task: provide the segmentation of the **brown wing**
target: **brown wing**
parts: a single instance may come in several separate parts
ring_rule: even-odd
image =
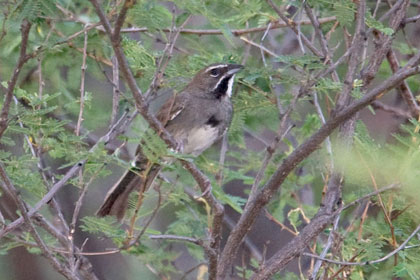
[[[176,118],[181,112],[185,107],[185,99],[182,93],[178,94],[174,93],[172,97],[168,99],[159,111],[156,116],[156,118],[164,125],[162,126],[166,126],[168,122]]]

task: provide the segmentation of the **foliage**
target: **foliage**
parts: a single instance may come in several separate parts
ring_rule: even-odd
[[[22,0],[18,1],[3,1],[0,16],[0,76],[3,87],[8,87],[19,57],[22,42],[20,26],[25,19],[32,24],[27,52],[36,55],[24,65],[14,92],[7,120],[7,129],[0,139],[0,162],[28,210],[33,208],[65,174],[72,167],[85,162],[81,172],[72,177],[64,188],[69,201],[58,200],[66,210],[65,220],[71,221],[76,198],[87,186],[94,195],[82,200],[83,208],[75,226],[76,237],[88,234],[97,240],[110,239],[114,246],[156,275],[156,279],[182,277],[189,268],[180,268],[179,260],[187,260],[197,265],[208,262],[209,256],[204,247],[211,243],[212,223],[215,218],[208,201],[199,196],[200,190],[189,172],[179,164],[179,160],[194,162],[213,185],[212,193],[235,217],[243,214],[250,190],[275,137],[281,140],[272,153],[256,190],[261,189],[287,157],[322,127],[324,119],[332,119],[338,96],[343,92],[347,65],[341,64],[336,68],[339,82],[330,75],[315,77],[344,54],[353,33],[358,2],[347,0],[274,1],[277,6],[296,8],[288,16],[296,22],[301,20],[305,2],[320,17],[335,16],[336,20],[322,25],[320,30],[329,36],[328,46],[331,50],[331,57],[320,57],[305,49],[305,54],[296,39],[294,50],[271,57],[269,53],[245,44],[245,38],[280,53],[287,40],[293,41],[284,29],[272,30],[267,40],[263,38],[264,31],[236,36],[233,30],[263,27],[278,20],[277,13],[263,0],[221,0],[139,1],[129,9],[123,28],[142,28],[141,32],[123,33],[121,43],[127,60],[142,93],[147,91],[164,64],[165,70],[158,82],[158,93],[149,100],[170,89],[180,92],[198,70],[213,62],[245,63],[246,68],[236,75],[233,99],[235,113],[228,134],[229,148],[224,162],[220,165],[218,147],[212,147],[197,158],[173,152],[141,116],[135,118],[130,128],[119,132],[118,141],[98,142],[110,126],[113,81],[110,68],[114,55],[110,41],[100,26],[91,27],[100,20],[89,1],[49,0]],[[342,199],[345,205],[381,187],[398,183],[400,188],[370,198],[342,213],[334,247],[326,257],[357,262],[365,262],[381,258],[406,240],[419,223],[420,202],[417,193],[419,178],[419,122],[413,119],[405,124],[398,123],[392,135],[376,133],[358,119],[350,148],[334,134],[329,136],[333,146],[331,155],[324,141],[317,151],[303,159],[289,175],[264,209],[271,217],[272,226],[297,234],[316,216],[331,175],[331,165],[344,175]],[[126,170],[130,168],[130,152],[138,143],[142,143],[142,151],[151,162],[161,164],[165,170],[146,193],[135,193],[129,197],[130,208],[123,220],[127,228],[111,217],[99,218],[94,215],[94,208],[104,196],[105,189],[116,181],[108,175],[117,173],[118,166]],[[397,277],[404,279],[420,279],[418,238],[407,243],[411,247],[378,264],[347,267],[331,264],[321,268],[325,275],[337,274],[348,279],[375,279]],[[369,3],[365,18],[366,27],[387,38],[396,38],[392,45],[400,54],[401,66],[418,51],[411,43],[397,36],[387,22],[374,15],[375,3]],[[24,246],[31,253],[45,255],[27,227],[18,232],[11,232],[0,240],[0,255],[6,256],[17,247]],[[257,259],[243,255],[243,263],[235,262],[233,273],[247,280],[262,267]],[[67,254],[60,255],[63,245],[34,218],[34,224],[44,242],[63,263]],[[127,86],[121,81],[118,117],[135,110],[135,101]],[[84,39],[82,30],[89,27],[87,34],[86,84],[83,101],[80,96]],[[114,25],[123,1],[99,1]],[[353,80],[350,101],[359,100],[367,93],[363,79],[358,76]],[[152,240],[153,235],[174,235],[201,240],[202,245],[168,240]],[[177,33],[177,28],[188,19],[186,28],[200,30],[218,30],[222,34],[212,35]],[[302,279],[308,275],[309,266],[303,266],[301,275],[286,271],[279,272],[272,279]],[[7,213],[0,226],[11,223],[20,213],[15,207],[6,210],[0,206],[1,214]],[[389,63],[383,62],[376,77],[378,84],[390,76]],[[39,213],[49,223],[57,218],[56,210],[48,211],[45,206]],[[317,238],[309,247],[320,255],[325,245],[324,238]],[[299,31],[309,36],[314,30],[312,25],[298,25]],[[418,78],[406,80],[411,90],[419,90]],[[80,133],[75,133],[82,102],[84,106]],[[377,115],[366,112],[364,118],[380,122]],[[179,36],[171,54],[167,52],[175,35]],[[357,71],[369,64],[369,56],[365,56]],[[256,246],[265,253],[268,242],[264,241]],[[281,126],[291,127],[285,138],[280,139],[285,130]],[[143,234],[132,245],[134,234]],[[6,99],[1,95],[0,107],[5,106]],[[2,200],[10,195],[1,189]],[[129,228],[132,220],[136,222],[131,233]],[[327,228],[320,236],[327,235],[332,229]],[[380,9],[378,13],[382,15],[389,9]],[[318,96],[319,106],[315,103],[314,94]],[[138,204],[142,206],[138,212],[134,210]]]

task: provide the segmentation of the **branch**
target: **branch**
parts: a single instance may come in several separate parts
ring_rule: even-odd
[[[308,47],[309,50],[317,56],[319,57],[323,57],[323,55],[311,42],[305,35],[299,33],[298,29],[296,27],[297,23],[295,22],[291,19],[287,18],[279,8],[274,4],[272,0],[267,0],[267,2],[274,10],[278,15],[286,24],[296,35],[300,35],[304,44]]]
[[[403,21],[403,25],[410,23],[414,23],[418,21],[420,18],[420,14],[409,18],[407,18],[404,20]]]
[[[347,204],[339,209],[333,225],[333,229],[330,233],[326,244],[320,256],[322,258],[324,258],[328,252],[330,247],[331,247],[335,239],[336,232],[338,227],[338,223],[340,218],[340,214],[345,210],[354,205],[359,203],[365,199],[369,198],[383,192],[399,187],[399,184],[392,184],[390,185],[382,188],[368,194]],[[318,258],[318,259],[311,274],[311,276],[310,280],[316,279],[316,275],[322,264],[322,260]]]
[[[267,263],[265,269],[256,275],[255,279],[264,279],[282,268],[297,256],[303,252],[309,242],[323,230],[334,218],[337,213],[330,207],[337,206],[335,202],[339,202],[338,197],[333,197],[337,194],[331,193],[332,198],[326,198],[323,200],[330,204],[329,207],[322,207],[316,216],[309,225],[304,228],[299,236],[294,239],[271,258]],[[398,79],[395,75],[385,81],[383,85],[378,87],[367,93],[365,97],[354,102],[337,115],[338,118],[333,118],[307,141],[296,149],[296,157],[301,152],[306,154],[303,158],[298,159],[298,163],[316,149],[310,142],[317,142],[318,137],[325,139],[322,131],[331,129],[329,125],[336,127],[351,117],[355,113],[370,103],[374,98],[396,86],[403,80],[401,75]],[[279,180],[270,180],[269,185],[270,189],[266,190],[266,195],[262,190],[261,199],[257,203],[265,203],[273,195],[276,188],[276,184],[281,184],[286,177],[282,172],[286,172],[287,175],[290,172],[288,166],[284,166],[284,168],[280,167],[273,177]],[[404,75],[408,74],[406,78],[411,75],[407,72],[415,73],[419,73],[420,69],[418,66],[414,68],[410,66],[399,73]],[[341,183],[341,176],[337,175],[332,177],[330,184],[333,186],[339,186]],[[298,158],[291,155],[284,163],[295,165],[295,160]],[[287,161],[292,157],[292,162]],[[260,206],[256,203],[256,209]],[[308,149],[307,153],[303,150]],[[419,52],[417,60],[420,56]]]
[[[353,99],[351,95],[354,86],[353,86],[356,73],[358,69],[361,58],[363,51],[363,42],[365,42],[365,9],[366,11],[365,1],[361,1],[358,6],[356,22],[356,27],[351,45],[352,51],[349,57],[348,68],[345,78],[342,93],[338,97],[337,103],[335,107],[334,111],[338,112],[344,107],[348,105]]]
[[[324,247],[320,256],[325,257],[325,256],[328,252],[330,248],[336,240],[337,239],[336,234],[341,216],[338,214],[335,219],[333,225],[332,229],[329,235],[326,243]],[[316,276],[322,264],[322,261],[318,260],[315,264],[311,274],[310,280],[312,280],[316,279]]]
[[[31,23],[25,19],[21,25],[21,42],[20,53],[18,61],[13,71],[12,77],[8,82],[8,86],[6,90],[3,86],[2,89],[7,91],[5,93],[6,96],[4,102],[3,107],[0,113],[0,139],[7,128],[8,119],[8,115],[13,95],[14,89],[16,85],[21,70],[24,65],[31,57],[26,54],[27,46],[28,42],[28,38],[31,26]]]
[[[195,244],[201,246],[201,245],[203,242],[204,241],[195,238],[182,236],[172,235],[166,234],[168,235],[149,235],[149,238],[153,240],[153,239],[158,240],[156,239],[171,240],[186,242]]]
[[[144,234],[151,223],[156,216],[161,206],[162,202],[162,196],[160,188],[162,184],[163,181],[162,181],[155,187],[154,188],[155,190],[158,194],[158,198],[155,209],[153,211],[150,217],[147,221],[143,227],[143,228],[139,234],[137,236],[128,246],[129,247],[139,242],[139,241]]]
[[[191,17],[190,14],[186,19],[181,25],[179,29],[176,28],[175,17],[175,11],[173,11],[173,20],[171,29],[168,40],[163,51],[163,53],[157,64],[155,73],[152,80],[151,84],[145,94],[146,100],[150,94],[154,94],[159,87],[164,74],[166,68],[171,60],[175,44],[179,36],[182,29],[187,24]]]
[[[119,84],[119,68],[117,59],[114,56],[112,59],[112,84],[113,90],[112,109],[110,121],[110,127],[112,127],[115,123],[118,112],[119,104],[120,93]],[[103,72],[105,76],[106,78],[107,76],[105,72]]]
[[[68,279],[73,279],[78,280],[79,278],[67,267],[60,263],[58,259],[53,255],[49,248],[44,242],[41,238],[36,229],[29,216],[27,211],[27,207],[20,197],[17,190],[14,186],[11,181],[8,177],[4,169],[2,164],[0,164],[0,176],[6,188],[7,193],[10,194],[15,203],[19,210],[24,220],[26,225],[29,227],[29,231],[37,244],[42,253],[56,270],[63,275]]]
[[[88,34],[86,30],[84,33],[84,40],[83,53],[81,71],[80,95],[80,106],[78,118],[75,132],[76,136],[80,136],[80,128],[83,120],[83,116],[85,100],[85,74],[87,66],[86,65],[87,52]]]
[[[356,23],[356,30],[354,34],[351,47],[354,47],[354,50],[350,56],[349,61],[349,65],[344,84],[342,93],[340,94],[335,108],[334,113],[338,112],[348,105],[354,99],[351,95],[356,72],[359,66],[359,62],[366,50],[365,12],[366,5],[365,1],[360,1],[358,7]],[[336,203],[340,201],[341,193],[341,187],[343,178],[339,171],[335,171],[331,177],[325,197],[320,211],[324,208],[331,211],[336,207]],[[378,45],[375,52],[371,57],[369,66],[371,71],[368,76],[365,72],[362,78],[364,82],[363,89],[366,89],[379,69],[374,65],[379,65],[384,58],[383,54],[391,44]],[[344,145],[350,148],[354,132],[355,116],[341,125],[338,137],[344,140]],[[399,25],[398,20],[405,11],[403,7],[397,14],[392,16],[391,20],[395,26]],[[328,241],[322,252],[321,257],[325,257],[331,245],[332,239],[332,234],[329,235]],[[312,273],[312,279],[314,279],[322,262],[318,260]],[[393,7],[394,11],[403,5],[401,0],[399,6]],[[336,228],[339,217],[338,214],[333,228]],[[392,38],[383,38],[387,41],[392,42]]]
[[[270,162],[272,157],[280,145],[284,138],[294,126],[295,125],[291,125],[285,129],[284,133],[280,136],[276,136],[270,145],[266,147],[266,152],[262,161],[262,162],[261,166],[256,175],[250,191],[250,193],[248,197],[248,202],[252,200],[256,195],[258,190],[259,185],[265,173],[267,167]],[[246,208],[249,204],[247,203],[245,207]],[[289,116],[289,114],[286,115]]]
[[[396,189],[400,187],[400,184],[395,183],[390,185],[389,185],[379,189],[375,191],[365,195],[343,206],[340,210],[340,212],[341,212],[357,204],[366,199],[379,194],[386,191]]]
[[[304,6],[306,13],[310,19],[316,35],[321,46],[321,50],[326,63],[331,66],[331,59],[327,41],[323,33],[322,32],[320,23],[318,19],[313,12],[309,5],[304,3]],[[332,77],[335,82],[340,82],[339,77],[335,69],[332,73]]]
[[[223,35],[223,32],[218,29],[191,29],[183,28],[179,30],[181,34],[193,34],[201,36],[202,35]],[[267,26],[242,29],[232,29],[231,32],[234,36],[240,36],[245,34],[261,32],[265,32],[268,28],[268,24]],[[151,31],[146,27],[133,27],[129,28],[125,28],[121,29],[121,33],[127,33],[146,32]],[[288,27],[288,24],[281,20],[271,23],[269,30],[281,28]],[[330,22],[336,21],[336,16],[328,17],[318,19],[321,25]],[[305,25],[309,25],[312,23],[308,20],[301,20],[303,21],[295,22],[295,24]],[[171,28],[164,28],[160,30],[166,33],[171,33]],[[104,31],[103,27],[99,26],[97,29]]]
[[[55,238],[65,247],[73,246],[72,244],[66,236],[62,232],[62,231],[56,228],[41,215],[40,214],[36,214],[33,219],[36,225],[41,227],[46,230],[49,234]],[[74,250],[74,255],[68,257],[68,258],[77,259],[80,265],[78,265],[78,271],[80,272],[82,279],[91,280],[99,280],[96,276],[93,271],[92,265],[87,258],[83,256],[83,254],[79,248],[75,246],[73,252]],[[50,250],[59,253],[66,254],[70,254],[70,251],[64,250],[59,249],[51,247],[50,246]]]
[[[322,260],[323,261],[341,265],[350,266],[359,266],[370,265],[382,262],[388,259],[396,254],[402,250],[411,248],[415,248],[416,247],[408,246],[406,247],[407,243],[420,231],[420,225],[417,226],[417,227],[403,243],[397,248],[388,254],[381,258],[372,261],[360,262],[350,262],[331,260],[333,259],[322,258],[317,255],[315,255],[308,253],[303,253],[304,256],[306,256]]]
[[[411,59],[406,66],[393,75],[381,84],[367,93],[361,98],[355,101],[341,111],[334,117],[329,120],[316,132],[307,140],[299,146],[287,157],[261,190],[253,201],[251,201],[248,209],[245,209],[236,226],[231,233],[219,261],[218,278],[223,279],[227,272],[228,267],[231,265],[237,250],[245,235],[254,223],[260,211],[269,201],[287,177],[290,172],[303,160],[316,150],[323,141],[340,125],[350,118],[356,113],[368,105],[378,97],[396,86],[405,79],[420,72],[418,65],[420,58],[420,51],[416,56]],[[320,213],[319,217],[320,221],[316,223],[313,227],[322,230],[322,225],[326,225],[330,222],[331,216],[328,216],[328,220],[324,220],[324,213]],[[295,246],[305,239],[304,237],[298,237],[291,241],[285,250],[281,250],[284,254],[287,248],[294,248],[290,244]],[[292,259],[289,254],[294,252],[288,252],[283,256],[288,259],[287,263]],[[312,222],[305,229],[312,226]]]
[[[349,57],[348,68],[345,78],[342,91],[339,95],[333,112],[338,112],[348,105],[353,99],[351,95],[354,81],[359,64],[366,45],[364,44],[365,40],[365,19],[366,1],[363,0],[358,3],[358,7],[356,17],[356,26],[350,48],[352,50]],[[332,168],[331,178],[328,183],[328,187],[319,212],[325,211],[331,212],[335,209],[341,198],[341,187],[343,179],[341,172]],[[346,139],[344,143],[346,147],[350,148],[354,132],[355,115],[340,126],[340,132],[338,136],[341,139]],[[325,256],[328,252],[334,240],[335,232],[338,226],[340,215],[338,214],[335,218],[333,228],[322,251],[321,256]],[[311,279],[314,279],[323,262],[317,261],[314,266],[312,273]],[[316,105],[316,92],[314,95],[314,102]],[[332,157],[332,151],[330,147],[329,152]]]
[[[410,112],[406,112],[408,111],[396,107],[390,106],[379,101],[374,101],[371,105],[375,110],[378,109],[386,112],[391,113],[398,117],[404,118],[405,119],[409,119],[413,117],[413,116]]]
[[[156,239],[171,240],[185,242],[192,243],[199,246],[203,248],[206,253],[210,256],[216,257],[216,255],[215,251],[202,240],[194,238],[182,236],[172,235],[149,235],[150,240],[151,239]],[[209,279],[213,279],[215,278],[211,278],[209,275]]]
[[[43,206],[47,204],[62,187],[66,185],[69,180],[76,174],[85,163],[87,159],[84,159],[69,169],[65,175],[55,184],[51,188],[47,193],[33,208],[28,211],[28,216],[31,217],[37,213]],[[129,116],[128,114],[124,114],[119,120],[105,135],[101,137],[98,141],[89,151],[89,153],[94,152],[101,142],[107,145],[126,127],[129,125],[136,115],[134,112],[133,116]],[[7,234],[22,225],[24,221],[22,217],[21,217],[10,223],[5,227],[0,230],[0,239]]]
[[[274,57],[274,58],[278,58],[279,56],[272,51],[263,46],[263,45],[256,43],[249,39],[243,36],[240,36],[240,39],[246,43],[250,45],[254,46],[258,48],[262,51]]]
[[[83,51],[81,71],[80,94],[80,106],[78,118],[75,132],[76,136],[80,136],[80,130],[83,119],[83,115],[85,102],[85,77],[87,65],[86,66],[87,53],[88,37],[88,33],[86,30],[84,33],[84,38]],[[88,185],[83,183],[83,171],[82,167],[79,171],[79,182],[81,189],[82,189],[78,200],[75,207],[69,229],[68,238],[71,243],[72,243],[70,247],[72,257],[74,254],[74,236],[77,220],[82,204],[83,199],[86,193]],[[77,260],[70,258],[71,266],[73,272],[76,268]]]
[[[388,36],[377,33],[373,33],[376,35],[376,39],[374,43],[375,47],[373,54],[369,63],[367,67],[362,70],[363,84],[365,86],[369,84],[374,78],[379,68],[390,49],[394,36]],[[389,21],[389,27],[393,29],[395,33],[400,26],[405,17],[407,8],[409,4],[410,0],[399,0],[392,8],[392,10],[398,9],[392,13],[391,17]],[[371,28],[367,32],[371,31]]]
[[[400,86],[397,87],[397,89],[403,99],[407,105],[412,117],[416,117],[418,116],[420,112],[420,108],[417,103],[417,102],[406,81],[403,81]],[[391,47],[390,49],[386,56],[391,68],[392,72],[394,73],[400,68],[400,64],[394,51]]]
[[[96,11],[104,27],[109,38],[120,67],[121,72],[129,87],[132,92],[135,101],[135,105],[137,110],[168,146],[174,149],[176,149],[177,144],[173,138],[163,126],[149,110],[147,103],[143,97],[142,93],[131,71],[120,44],[120,36],[116,33],[112,33],[112,29],[110,23],[97,0],[90,0]],[[224,209],[223,205],[217,201],[210,191],[212,187],[210,181],[193,163],[181,160],[180,161],[184,168],[188,170],[199,186],[203,194],[203,196],[211,206],[214,214],[211,235],[212,239],[213,239],[210,245],[211,248],[220,248],[220,243]],[[217,265],[217,260],[210,255],[209,274],[211,278],[215,273]]]
[[[112,39],[115,40],[120,40],[120,34],[122,26],[124,23],[127,13],[128,10],[135,4],[136,0],[125,0],[122,8],[119,13],[116,21],[114,26],[113,37]],[[101,22],[103,23],[102,19]]]

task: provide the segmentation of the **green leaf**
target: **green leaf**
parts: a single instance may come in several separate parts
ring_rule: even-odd
[[[212,191],[217,199],[218,199],[223,203],[228,205],[233,208],[236,212],[241,213],[242,213],[242,206],[244,206],[246,202],[246,199],[240,197],[227,194],[222,190],[215,187],[214,186]]]
[[[366,14],[366,24],[369,28],[373,28],[379,31],[388,36],[392,36],[394,34],[394,30],[392,28],[386,27],[381,23],[383,22],[377,21],[368,11]]]
[[[118,222],[115,217],[111,216],[101,217],[101,218],[94,216],[86,216],[81,219],[82,223],[80,227],[83,231],[95,234],[105,235],[107,237],[112,239],[118,245],[122,245],[122,242],[126,236],[125,231],[118,226]]]
[[[130,9],[129,13],[129,17],[137,26],[142,27],[147,27],[151,29],[158,29],[169,28],[171,27],[172,15],[170,11],[163,5],[154,1],[138,1],[134,7]]]
[[[354,20],[354,16],[356,12],[356,7],[353,1],[347,0],[339,0],[331,2],[333,3],[334,14],[336,15],[338,21],[344,26],[349,27],[353,24]]]

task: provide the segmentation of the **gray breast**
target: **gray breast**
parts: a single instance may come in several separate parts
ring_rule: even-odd
[[[229,100],[218,100],[215,104],[215,100],[199,98],[191,99],[191,103],[186,106],[176,117],[167,124],[167,129],[174,137],[181,147],[182,153],[189,154],[196,156],[200,154],[216,142],[225,132],[231,120],[232,107]]]
[[[183,153],[191,154],[195,156],[199,155],[205,150],[211,146],[219,137],[219,129],[210,125],[204,125],[204,126],[191,129],[188,134],[186,138],[184,139],[185,143],[183,149]]]

